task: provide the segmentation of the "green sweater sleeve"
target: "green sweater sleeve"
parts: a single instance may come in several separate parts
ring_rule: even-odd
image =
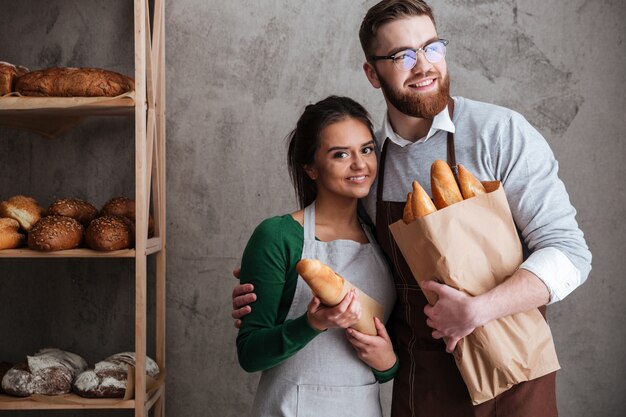
[[[303,228],[289,215],[269,218],[261,223],[254,231],[243,253],[240,278],[241,282],[254,284],[257,301],[251,304],[252,312],[244,317],[237,339],[237,348],[239,363],[245,371],[254,372],[272,368],[296,353],[320,333],[309,325],[305,314],[293,320],[285,320],[294,296],[298,276],[295,267],[302,254],[303,238]]]

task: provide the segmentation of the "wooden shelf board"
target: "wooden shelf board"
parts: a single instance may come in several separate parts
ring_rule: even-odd
[[[117,250],[119,251],[102,252],[84,248],[47,252],[36,251],[26,248],[20,248],[16,249],[12,249],[0,250],[0,258],[135,258],[135,250],[133,249]]]
[[[5,117],[28,116],[44,116],[48,115],[77,117],[96,115],[121,115],[130,116],[134,115],[134,109],[135,105],[134,94],[112,97],[26,97],[6,96],[0,97],[0,119]]]
[[[135,408],[135,400],[112,399],[94,399],[84,398],[74,394],[67,394],[57,398],[51,396],[51,401],[33,400],[34,399],[14,397],[4,394],[0,394],[0,410],[31,410],[54,409],[131,409]],[[146,408],[150,409],[152,406],[164,392],[163,386],[147,396],[146,403]]]

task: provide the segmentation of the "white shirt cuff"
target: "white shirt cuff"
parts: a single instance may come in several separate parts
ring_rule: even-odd
[[[563,252],[553,247],[549,247],[540,249],[532,253],[529,258],[519,266],[531,272],[544,282],[550,293],[550,299],[548,305],[562,300],[575,289],[582,284],[580,272]]]

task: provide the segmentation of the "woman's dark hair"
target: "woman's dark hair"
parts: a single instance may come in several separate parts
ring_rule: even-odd
[[[329,125],[343,120],[347,118],[351,118],[361,121],[369,130],[373,139],[374,135],[372,123],[369,115],[365,108],[355,101],[347,97],[331,96],[314,104],[307,105],[303,113],[300,117],[295,128],[288,136],[288,166],[290,175],[300,207],[304,208],[315,200],[317,193],[315,183],[306,173],[304,167],[313,163],[315,153],[320,147],[322,130]]]

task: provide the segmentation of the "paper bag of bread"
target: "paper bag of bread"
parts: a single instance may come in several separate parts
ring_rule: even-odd
[[[412,199],[403,219],[389,226],[395,241],[418,283],[432,278],[473,296],[481,294],[495,287],[514,273],[523,261],[521,243],[501,184],[497,181],[480,182],[468,171],[459,164],[459,186],[448,164],[443,161],[436,161],[431,168],[431,185],[434,203],[426,201],[418,184],[413,183]],[[549,327],[538,309],[494,320],[477,329],[458,343],[454,352],[455,361],[475,405],[491,399],[518,383],[544,376],[560,368]],[[431,305],[437,302],[436,294],[425,292],[425,296]]]
[[[302,259],[297,263],[296,268],[298,273],[310,287],[312,291],[320,300],[324,305],[332,307],[340,303],[347,294],[354,286],[334,271],[327,265],[316,259]],[[359,291],[359,298],[362,308],[362,315],[358,322],[352,327],[361,332],[370,335],[376,335],[377,331],[375,327],[374,317],[378,317],[384,323],[384,307],[375,300],[360,290]]]

